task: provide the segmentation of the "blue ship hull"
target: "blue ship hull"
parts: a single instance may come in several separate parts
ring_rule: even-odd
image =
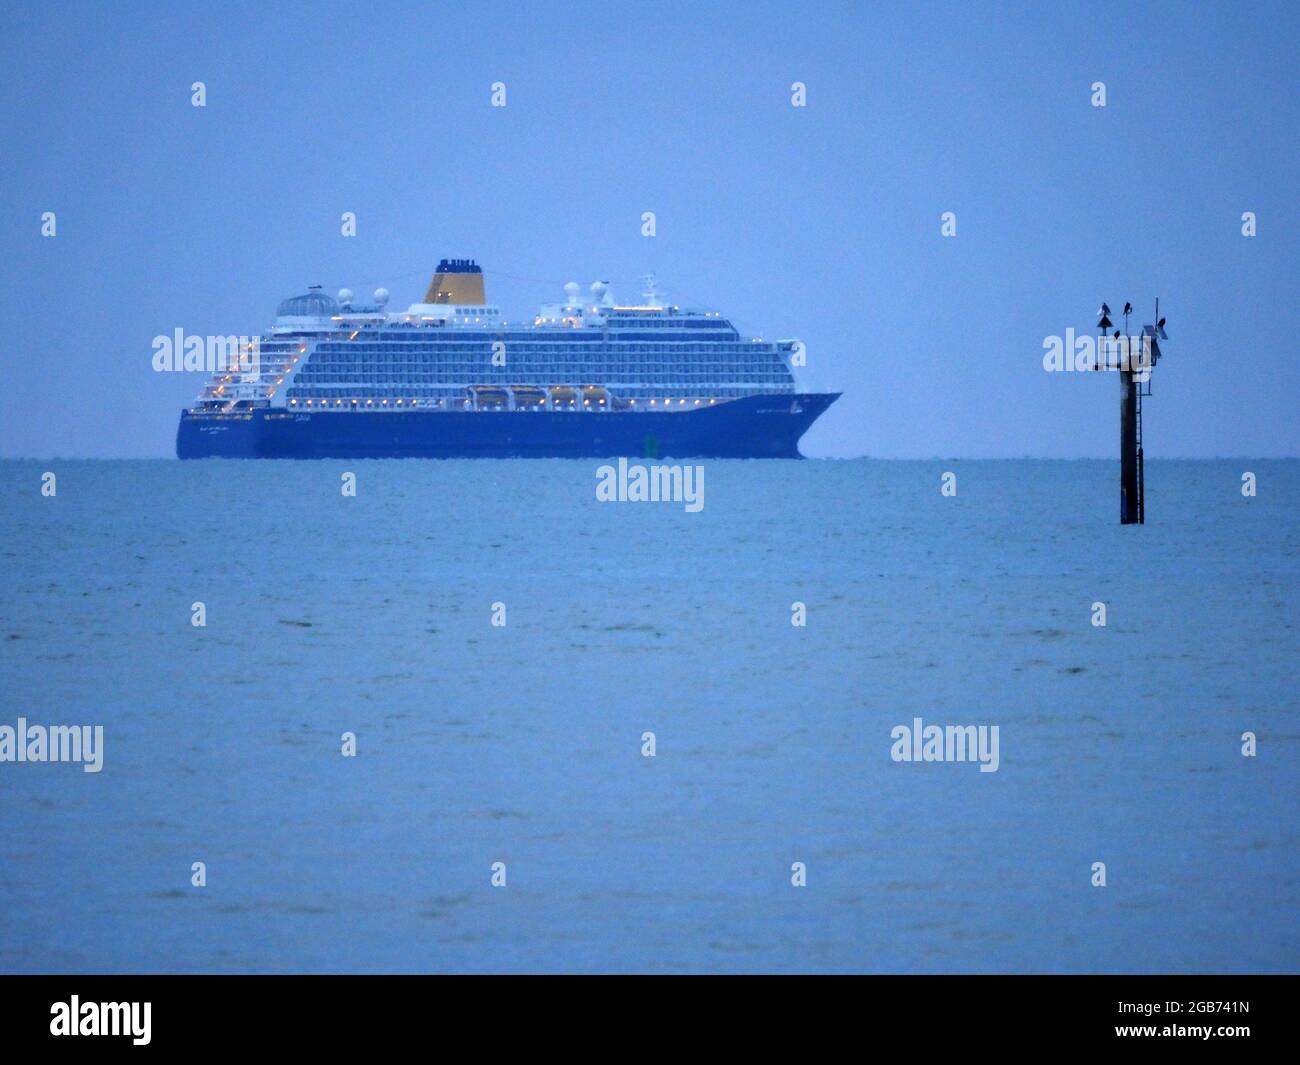
[[[621,456],[676,458],[799,458],[798,440],[841,393],[791,395],[756,395],[681,413],[647,412],[582,413],[555,411],[476,412],[468,411],[299,412],[276,408],[227,413],[183,411],[177,433],[178,458],[394,458],[539,457],[594,458]]]

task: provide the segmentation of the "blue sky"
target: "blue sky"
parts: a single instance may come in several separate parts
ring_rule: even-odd
[[[391,290],[395,307],[419,299],[438,257],[476,257],[486,269],[489,299],[520,318],[555,298],[566,280],[608,279],[625,296],[652,270],[672,300],[717,306],[753,335],[803,338],[809,351],[808,385],[847,393],[804,440],[811,455],[906,457],[1115,457],[1119,387],[1113,376],[1044,373],[1043,338],[1090,327],[1098,302],[1160,304],[1171,336],[1146,412],[1147,456],[1300,455],[1297,372],[1297,5],[618,3],[597,4],[10,5],[0,55],[4,259],[0,263],[10,313],[0,365],[0,456],[164,457],[173,453],[177,413],[201,387],[198,376],[153,373],[151,338],[181,328],[192,334],[255,333],[269,324],[278,300],[312,285]],[[807,108],[790,106],[792,82],[807,84]],[[507,107],[490,107],[492,82],[507,84]],[[57,213],[58,236],[40,236],[43,211]],[[358,236],[340,236],[342,212],[356,212]],[[207,107],[190,106],[192,82],[206,82]],[[942,212],[956,212],[957,237],[940,236]],[[657,236],[641,236],[641,212],[656,212]],[[1257,213],[1258,236],[1242,237],[1242,212]],[[1093,82],[1106,83],[1107,107],[1091,106]]]

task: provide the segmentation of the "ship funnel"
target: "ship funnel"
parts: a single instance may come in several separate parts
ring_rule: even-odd
[[[471,259],[442,259],[423,299],[424,304],[453,304],[484,305],[486,301],[482,269]]]

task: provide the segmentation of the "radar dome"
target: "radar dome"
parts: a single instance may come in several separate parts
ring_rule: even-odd
[[[347,288],[343,288],[339,290],[337,298],[340,304],[345,305],[351,304],[353,297],[353,291]]]
[[[597,281],[590,286],[590,291],[591,295],[595,301],[600,301],[608,290],[607,282]]]
[[[571,281],[565,284],[564,289],[569,306],[576,304],[578,295],[580,290],[580,286],[577,282]]]
[[[390,294],[387,289],[380,287],[375,290],[373,297],[376,304],[381,307],[385,306],[390,298]]]

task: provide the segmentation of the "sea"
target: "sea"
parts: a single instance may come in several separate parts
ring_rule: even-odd
[[[0,726],[102,725],[101,770],[74,762],[0,761],[0,972],[21,973],[655,972],[1082,973],[1300,971],[1299,460],[1148,462],[1145,526],[1121,526],[1115,461],[703,461],[703,504],[598,500],[598,461],[8,461],[1,463]],[[997,727],[997,771],[971,760],[900,760],[895,736],[918,725]]]

